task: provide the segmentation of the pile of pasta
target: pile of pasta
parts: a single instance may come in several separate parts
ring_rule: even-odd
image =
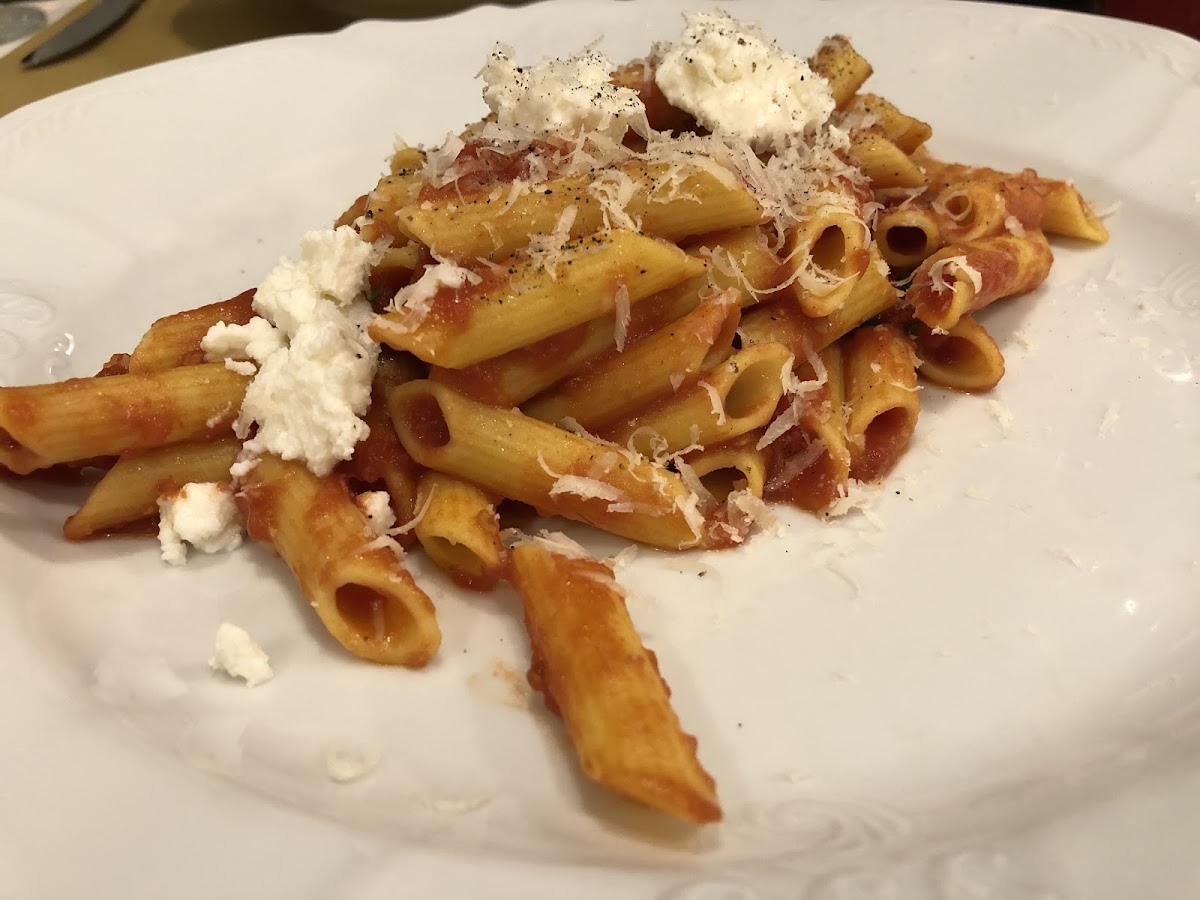
[[[414,667],[427,663],[441,643],[433,605],[408,571],[404,553],[417,545],[461,586],[481,590],[509,581],[521,597],[531,649],[530,682],[564,720],[585,775],[645,804],[698,824],[721,818],[715,785],[674,712],[654,658],[633,627],[611,567],[561,535],[507,533],[508,513],[566,517],[658,549],[733,548],[782,501],[826,517],[846,511],[859,484],[884,478],[910,442],[920,408],[920,381],[968,392],[988,391],[1004,374],[1004,357],[975,314],[993,301],[1035,289],[1053,261],[1046,234],[1103,243],[1106,230],[1069,182],[942,162],[925,151],[931,127],[861,88],[872,69],[844,37],[826,39],[809,64],[831,84],[844,141],[798,145],[791,158],[761,153],[702,129],[656,90],[652,62],[638,61],[615,71],[613,80],[640,93],[655,139],[512,142],[487,119],[436,150],[399,149],[386,175],[338,220],[386,249],[371,274],[372,336],[383,346],[365,419],[370,434],[331,475],[316,476],[300,461],[265,455],[233,486],[249,535],[281,556],[330,633],[351,653],[371,661]],[[204,359],[199,342],[214,323],[246,323],[254,314],[251,291],[226,301],[165,317],[96,377],[0,390],[0,465],[19,475],[71,468],[103,472],[63,531],[72,540],[147,529],[158,514],[158,499],[191,482],[227,482],[242,445],[231,431],[249,376]],[[370,530],[356,494],[385,490],[400,526],[381,538]],[[423,292],[413,287],[433,265],[450,265],[468,276]]]

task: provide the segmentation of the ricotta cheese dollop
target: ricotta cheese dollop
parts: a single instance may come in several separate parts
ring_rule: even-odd
[[[828,81],[813,72],[806,61],[784,50],[757,26],[741,22],[722,12],[687,15],[685,32],[677,42],[657,46],[655,80],[667,100],[674,106],[692,114],[703,127],[747,141],[757,150],[767,150],[784,142],[789,136],[816,131],[826,124],[836,105]]]
[[[269,662],[269,657],[258,643],[243,629],[226,621],[219,626],[215,639],[214,654],[208,663],[212,669],[225,672],[230,676],[244,680],[248,686],[253,687],[270,680],[274,674]]]
[[[379,348],[367,335],[366,327],[373,311],[364,294],[371,265],[379,259],[380,249],[362,240],[352,227],[343,226],[333,230],[309,232],[302,238],[299,259],[283,258],[259,286],[252,306],[259,315],[245,325],[220,323],[209,330],[201,344],[208,360],[250,360],[258,365],[258,372],[249,384],[234,429],[239,438],[248,438],[253,425],[258,429],[244,444],[244,453],[233,473],[239,477],[251,468],[255,457],[270,452],[288,460],[301,459],[317,475],[326,475],[338,461],[347,459],[369,430],[361,417],[367,410]]]
[[[187,483],[175,494],[159,497],[158,504],[160,513],[158,534],[163,560],[173,565],[183,565],[187,559],[187,544],[205,553],[229,552],[239,546],[242,540],[241,517],[229,488],[217,483]]]
[[[628,128],[646,134],[645,107],[635,90],[614,85],[610,80],[614,66],[602,53],[588,50],[569,58],[545,60],[533,65],[518,66],[510,47],[498,45],[479,74],[485,82],[484,99],[500,126],[541,134],[599,132],[614,140],[620,140]]]

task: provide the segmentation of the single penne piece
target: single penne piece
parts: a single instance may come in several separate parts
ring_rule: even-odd
[[[403,243],[404,236],[399,226],[398,215],[400,210],[406,208],[414,202],[425,180],[423,175],[424,155],[411,147],[397,152],[391,161],[389,174],[382,177],[374,188],[366,197],[361,217],[357,219],[361,236],[366,242],[373,242],[389,237],[397,244]]]
[[[411,146],[399,146],[393,153],[389,160],[388,172],[392,175],[406,175],[411,174],[423,168],[426,162],[426,154],[421,149]]]
[[[228,300],[170,315],[157,320],[140,340],[128,361],[128,371],[134,375],[205,362],[200,342],[211,327],[221,322],[245,325],[255,314],[252,305],[256,290],[251,289]]]
[[[756,447],[760,432],[751,432],[727,443],[689,453],[685,459],[701,482],[718,503],[723,503],[730,493],[741,490],[748,490],[759,499],[763,497],[766,475],[766,463],[764,452]]]
[[[919,187],[927,183],[926,174],[906,153],[882,135],[870,131],[853,133],[850,139],[849,156],[866,174],[874,189]]]
[[[783,393],[781,371],[793,354],[780,343],[760,343],[736,352],[716,368],[688,379],[678,391],[654,401],[620,424],[601,432],[601,436],[646,455],[653,455],[657,446],[673,453],[696,443],[704,446],[723,444],[767,424],[773,415]]]
[[[623,297],[630,305],[703,272],[705,264],[668,243],[633,232],[618,230],[591,235],[564,246],[546,273],[538,260],[514,261],[501,273],[486,267],[477,277],[478,283],[436,290],[423,317],[414,322],[408,310],[390,312],[375,318],[370,325],[371,337],[396,349],[409,351],[427,362],[450,368],[462,368],[535,342],[619,309],[618,304]]]
[[[571,558],[529,541],[511,548],[513,583],[521,598],[531,649],[530,685],[544,694],[548,709],[561,715],[584,774],[604,787],[669,814],[697,824],[719,821],[722,816],[713,779],[697,759],[697,740],[683,730],[653,652],[644,647],[629,615],[624,594],[607,567],[591,559]]]
[[[847,107],[852,101],[855,94],[872,73],[872,67],[866,59],[859,55],[845,36],[835,35],[825,39],[809,62],[813,71],[827,80],[838,108]]]
[[[590,432],[601,430],[660,396],[668,395],[684,378],[705,368],[705,360],[714,362],[728,353],[739,321],[740,306],[736,292],[726,291],[712,294],[690,313],[619,352],[614,352],[588,365],[584,370],[524,404],[523,411],[531,417],[556,424],[570,417]]]
[[[961,181],[986,181],[1005,184],[1017,189],[1007,197],[1011,213],[1021,220],[1026,231],[1037,228],[1048,234],[1080,239],[1103,244],[1109,239],[1107,229],[1071,182],[1042,178],[1031,168],[1018,173],[1010,173],[984,167],[950,163],[931,157],[921,148],[913,157],[927,173],[930,189],[936,192]],[[1034,222],[1027,221],[1032,216],[1022,210],[1024,192],[1038,199],[1040,218]]]
[[[241,440],[230,437],[214,441],[176,444],[140,453],[123,454],[94,486],[78,511],[67,519],[63,528],[64,538],[76,541],[103,535],[151,520],[158,515],[158,497],[191,482],[216,482],[229,480],[229,471],[240,450]]]
[[[816,318],[805,315],[795,303],[773,301],[746,312],[739,325],[739,333],[745,345],[774,341],[784,344],[801,361],[810,353],[819,351],[840,338],[862,323],[894,306],[899,295],[888,279],[886,266],[874,250],[871,262],[842,306],[826,316]]]
[[[72,379],[60,383],[23,387],[0,387],[0,465],[19,475],[56,464],[119,454],[129,451],[153,449],[177,442],[203,440],[228,435],[241,405],[248,378],[225,368],[220,362],[169,369],[159,372]]]
[[[784,262],[791,290],[804,313],[812,317],[827,316],[845,302],[872,260],[870,233],[862,214],[862,200],[847,183],[820,193],[823,199],[807,207],[796,225],[788,231],[784,246]]]
[[[930,257],[917,268],[905,298],[918,319],[934,329],[948,330],[954,326],[964,314],[974,312],[1001,298],[1027,293],[1042,284],[1049,272],[1054,255],[1041,231],[1030,231],[1021,236],[1006,234],[945,247]]]
[[[935,333],[926,325],[918,321],[912,322],[914,349],[921,363],[919,373],[921,377],[941,386],[967,392],[985,392],[993,388],[1003,376],[1005,369],[1004,357],[993,338],[971,315],[963,315],[954,326],[944,332]]]
[[[433,562],[459,585],[475,590],[488,591],[504,576],[506,561],[495,504],[485,493],[473,485],[442,473],[427,471],[421,477],[418,496],[418,515],[412,528],[422,547]]]
[[[266,454],[242,480],[241,503],[246,513],[247,531],[252,539],[272,546],[293,573],[301,589],[332,637],[353,655],[378,663],[417,667],[428,663],[440,645],[441,637],[431,600],[416,584],[398,556],[399,547],[375,536],[341,476],[316,476],[302,463]]]
[[[417,461],[428,468],[468,481],[491,493],[527,503],[546,515],[559,514],[648,545],[665,549],[727,546],[733,541],[705,533],[704,510],[699,508],[699,499],[680,477],[665,467],[598,440],[571,433],[514,411],[485,406],[431,381],[413,381],[393,391],[389,400],[392,418],[403,445]]]
[[[878,325],[859,328],[843,342],[843,353],[848,414],[845,427],[851,456],[850,476],[861,481],[876,481],[893,468],[907,446],[915,429],[920,403],[915,357],[910,341],[901,328],[894,325]]]
[[[337,471],[362,487],[383,486],[388,493],[392,509],[398,522],[405,524],[412,520],[419,508],[417,500],[418,484],[422,469],[401,446],[392,424],[386,399],[393,388],[422,376],[423,365],[408,354],[397,354],[384,350],[380,356],[372,386],[371,403],[363,418],[369,429],[368,435],[355,446],[351,459],[340,464]],[[410,531],[396,537],[401,544],[409,544],[415,539]]]
[[[786,502],[811,512],[817,512],[831,505],[844,491],[849,478],[851,458],[846,433],[845,397],[845,377],[841,343],[833,343],[819,354],[825,377],[824,383],[794,399],[796,424],[763,449],[768,470],[762,496],[773,501]]]
[[[429,378],[482,402],[501,407],[517,407],[616,347],[618,318],[613,314],[602,316],[550,337],[483,362],[460,369],[451,369],[438,366],[431,367]],[[702,295],[709,292],[707,279],[700,275],[632,306],[621,347],[634,344],[642,337],[665,326],[695,309]]]
[[[905,153],[910,154],[927,141],[932,135],[932,129],[927,123],[906,114],[885,98],[869,93],[857,93],[847,107],[847,115],[862,117],[860,121],[872,123],[881,129],[884,136]]]
[[[760,223],[764,209],[731,173],[697,165],[681,169],[676,165],[638,161],[589,174],[552,179],[525,190],[510,201],[493,199],[491,193],[477,192],[414,203],[398,211],[398,226],[403,234],[428,246],[438,255],[465,258],[503,259],[528,246],[532,235],[556,233],[565,221],[567,236],[573,240],[603,229],[625,228],[673,242],[695,235]]]
[[[790,274],[778,256],[770,247],[761,229],[756,226],[746,226],[708,235],[684,247],[688,253],[707,260],[709,264],[707,275],[694,280],[693,288],[705,283],[717,290],[739,290],[742,308],[757,304],[760,300],[776,292]]]
[[[368,199],[369,194],[364,194],[355,199],[355,201],[340,214],[334,222],[334,228],[345,226],[353,226],[358,219],[366,212]]]
[[[1109,237],[1107,228],[1071,183],[1062,181],[1051,182],[1044,198],[1044,212],[1041,222],[1041,229],[1048,234],[1075,238],[1101,244],[1106,243]]]
[[[928,202],[918,201],[881,210],[876,218],[875,239],[882,258],[892,269],[902,271],[914,268],[944,244],[938,217],[930,208]]]

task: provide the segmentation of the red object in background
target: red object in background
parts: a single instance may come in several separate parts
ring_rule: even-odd
[[[1200,2],[1196,0],[1104,0],[1102,7],[1104,14],[1115,17],[1142,22],[1178,31],[1194,38],[1200,39]]]

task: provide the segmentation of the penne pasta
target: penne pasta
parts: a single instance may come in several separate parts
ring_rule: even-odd
[[[802,311],[811,318],[829,315],[844,303],[872,260],[870,232],[864,219],[861,199],[847,183],[821,193],[822,199],[805,210],[799,223],[788,232],[784,247],[784,258],[791,289]]]
[[[697,508],[698,498],[675,472],[605,443],[565,431],[517,412],[484,406],[429,381],[413,381],[393,391],[389,400],[393,421],[404,447],[422,465],[477,485],[483,489],[531,505],[545,515],[558,514],[655,547],[677,549],[698,546],[727,546],[732,540],[705,532],[702,511]]]
[[[781,372],[791,359],[789,349],[778,343],[760,343],[736,352],[716,368],[689,379],[677,392],[652,403],[619,425],[602,432],[603,437],[644,454],[653,455],[657,447],[674,453],[696,443],[704,446],[721,444],[765,426],[774,413],[783,393]]]
[[[475,590],[491,590],[504,575],[507,559],[502,545],[496,509],[491,499],[476,487],[453,477],[434,472],[425,472],[420,481],[418,499],[419,514],[415,521],[414,532],[423,549],[434,563],[459,585]]]
[[[1008,234],[945,247],[926,260],[916,271],[906,297],[917,318],[931,328],[945,330],[953,327],[963,315],[976,311],[998,299],[1032,291],[1045,280],[1054,258],[1043,233],[1033,230],[1020,237]]]
[[[880,255],[890,268],[901,271],[914,268],[942,246],[944,242],[940,225],[940,220],[927,203],[913,203],[885,209],[879,212],[876,222],[875,237]]]
[[[1031,197],[1037,197],[1040,205],[1037,220],[1025,223],[1024,228],[1028,230],[1038,229],[1047,234],[1075,238],[1096,243],[1105,243],[1108,239],[1107,229],[1071,182],[1043,178],[1030,168],[1016,175],[985,167],[949,163],[930,157],[923,149],[917,152],[915,158],[928,174],[930,190],[941,191],[953,184],[965,181],[985,181],[994,183],[1021,186],[1015,197],[1011,192],[1009,202],[1019,205],[1023,202],[1019,195],[1028,191]],[[1030,219],[1030,215],[1015,209],[1010,211],[1019,218]]]
[[[918,321],[912,324],[914,349],[921,362],[919,373],[922,378],[941,386],[968,392],[985,392],[994,387],[1003,376],[1005,369],[1004,358],[995,341],[971,315],[964,315],[948,331],[936,333],[928,326]]]
[[[128,373],[145,374],[185,365],[199,364],[205,361],[200,341],[212,326],[220,322],[231,324],[246,324],[255,314],[252,307],[255,292],[253,288],[225,301],[170,315],[156,321],[138,343],[128,361]]]
[[[751,432],[725,444],[695,451],[686,455],[686,461],[707,491],[712,494],[718,503],[724,502],[732,492],[747,490],[756,498],[763,499],[766,476],[766,460],[763,451],[756,447],[760,432]]]
[[[1068,182],[1052,181],[1044,199],[1045,209],[1040,228],[1048,234],[1079,239],[1100,244],[1106,243],[1109,236],[1106,227],[1073,185]]]
[[[477,284],[436,292],[427,314],[414,324],[406,312],[389,312],[372,320],[370,337],[397,350],[405,350],[430,363],[451,368],[461,368],[494,357],[561,332],[615,310],[619,292],[632,304],[701,273],[705,265],[670,244],[629,231],[612,231],[583,238],[564,246],[556,260],[549,265],[550,277],[546,278],[538,261],[513,262],[502,276],[487,268],[479,275]]]
[[[528,246],[532,235],[558,233],[560,221],[568,224],[560,240],[574,240],[604,229],[629,229],[674,242],[695,235],[760,223],[764,209],[729,173],[709,167],[687,166],[681,173],[677,166],[639,161],[619,166],[602,173],[549,180],[535,191],[525,191],[510,199],[484,192],[410,204],[397,212],[401,233],[428,246],[439,256],[503,259]]]
[[[672,379],[683,378],[704,368],[706,360],[718,360],[728,353],[739,320],[740,306],[733,291],[711,295],[690,313],[624,350],[592,363],[586,369],[525,404],[522,410],[530,417],[557,424],[570,417],[587,430],[600,430],[659,396],[669,393],[681,382]]]
[[[884,136],[906,154],[911,154],[932,136],[932,129],[927,123],[906,114],[885,98],[869,93],[856,93],[846,111],[849,116],[857,117],[861,123],[860,127],[867,129],[872,127],[879,128]]]
[[[425,160],[421,152],[412,148],[404,148],[394,154],[389,165],[389,174],[382,177],[374,189],[365,197],[359,228],[364,240],[374,242],[386,238],[398,243],[403,236],[398,217],[401,210],[409,206],[416,197],[425,180],[422,172]]]
[[[196,443],[181,443],[139,453],[127,453],[121,456],[94,486],[78,511],[67,519],[63,528],[64,537],[76,541],[104,535],[150,521],[158,516],[158,498],[190,482],[216,482],[229,480],[229,470],[240,451],[240,440],[231,437]]]
[[[813,513],[825,509],[845,493],[850,474],[851,457],[846,430],[845,377],[841,344],[834,343],[820,352],[820,363],[825,375],[824,381],[794,400],[796,424],[764,449],[767,471],[763,492],[764,498],[789,503]]]
[[[584,774],[601,785],[654,808],[696,824],[719,821],[722,815],[713,780],[697,759],[695,738],[683,731],[653,653],[644,647],[627,612],[624,594],[606,567],[591,559],[570,558],[533,543],[522,543],[511,549],[513,582],[521,598],[531,649],[530,685],[544,694],[548,709],[561,715]]]
[[[789,271],[768,244],[765,236],[758,226],[749,226],[707,235],[695,243],[684,247],[689,252],[709,261],[706,284],[716,290],[735,290],[739,292],[743,308],[754,305],[764,298],[776,292],[789,275]],[[699,287],[699,278],[692,283],[693,288]]]
[[[351,654],[373,662],[418,667],[428,663],[442,641],[432,602],[414,581],[392,547],[375,537],[341,477],[315,475],[299,462],[287,462],[269,454],[261,458],[242,481],[241,500],[251,538],[272,547],[286,563],[329,634]]]
[[[856,93],[873,72],[872,67],[853,47],[847,37],[840,35],[836,35],[825,39],[809,62],[813,71],[828,81],[837,107],[844,107],[851,103]]]
[[[0,387],[0,465],[19,475],[56,464],[161,447],[183,441],[203,440],[228,434],[237,415],[248,379],[218,363],[172,368],[159,372],[73,379],[53,384],[23,387]]]
[[[893,325],[877,325],[858,329],[847,339],[843,350],[848,413],[845,425],[851,460],[850,476],[861,481],[876,481],[892,469],[906,448],[915,429],[920,403],[916,374],[916,362],[910,342],[901,329]]]
[[[925,185],[928,181],[925,172],[904,152],[885,137],[873,132],[857,132],[851,136],[849,155],[867,176],[875,189],[894,188],[911,188]]]
[[[887,278],[886,266],[875,256],[842,306],[826,316],[815,318],[804,315],[793,303],[772,302],[747,311],[739,325],[739,334],[745,344],[776,342],[784,344],[799,360],[830,345],[861,324],[894,306],[899,295]]]
[[[447,385],[472,398],[494,406],[509,407],[519,406],[615,348],[617,340],[618,316],[611,313],[489,360],[460,369],[432,366],[429,376],[430,380]],[[634,344],[651,332],[658,330],[695,309],[702,293],[709,293],[707,279],[700,275],[632,306],[622,346]]]

